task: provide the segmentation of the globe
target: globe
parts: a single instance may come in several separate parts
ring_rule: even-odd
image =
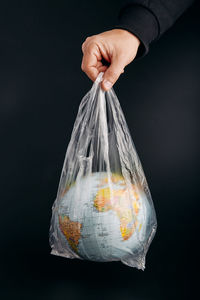
[[[148,226],[151,214],[151,208],[144,192],[133,184],[127,185],[122,174],[111,173],[110,175],[106,172],[96,172],[82,177],[64,191],[58,207],[57,220],[57,226],[60,234],[63,251],[74,253],[83,259],[102,262],[117,260],[121,260],[135,253],[142,248],[148,237]]]

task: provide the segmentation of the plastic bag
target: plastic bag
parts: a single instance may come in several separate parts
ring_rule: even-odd
[[[145,257],[150,244],[155,234],[157,226],[156,216],[151,196],[141,164],[137,154],[119,102],[113,88],[106,92],[99,86],[102,79],[103,71],[98,76],[91,89],[81,101],[66,154],[60,180],[56,199],[52,207],[52,214],[49,235],[49,240],[52,254],[72,259],[75,258],[101,262],[120,261],[129,266],[145,270]]]

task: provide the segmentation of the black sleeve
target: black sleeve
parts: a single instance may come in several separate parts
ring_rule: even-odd
[[[124,4],[119,12],[118,19],[118,23],[113,27],[121,29],[125,29],[132,33],[140,39],[141,43],[138,52],[137,57],[141,57],[148,53],[150,43],[155,40],[159,39],[159,38],[178,18],[195,0],[134,0]]]

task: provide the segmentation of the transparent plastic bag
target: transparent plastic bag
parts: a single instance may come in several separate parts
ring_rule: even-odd
[[[147,182],[119,102],[113,88],[106,92],[99,86],[102,79],[103,71],[98,76],[90,90],[81,101],[66,154],[60,180],[56,199],[52,207],[52,214],[49,235],[49,240],[52,254],[72,259],[75,258],[101,262],[120,261],[129,266],[144,270],[146,253],[155,234],[157,226],[156,214]]]

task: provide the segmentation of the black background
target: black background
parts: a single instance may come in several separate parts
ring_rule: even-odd
[[[0,220],[1,226],[1,299],[71,299],[122,299],[126,300],[191,299],[196,287],[195,283],[198,257],[197,244],[199,236],[199,196],[197,180],[198,145],[198,104],[200,97],[200,79],[199,3],[195,3],[160,40],[153,44],[147,56],[134,62],[125,68],[125,72],[114,86],[115,91],[118,96],[147,178],[152,195],[158,219],[158,230],[147,254],[145,271],[128,267],[119,262],[101,263],[67,259],[51,255],[48,237],[52,205],[55,199],[64,157],[80,102],[82,98],[91,87],[92,83],[80,69],[82,57],[81,46],[86,37],[112,28],[117,22],[117,15],[123,1],[58,1],[1,1],[0,8],[0,98],[1,216]]]

